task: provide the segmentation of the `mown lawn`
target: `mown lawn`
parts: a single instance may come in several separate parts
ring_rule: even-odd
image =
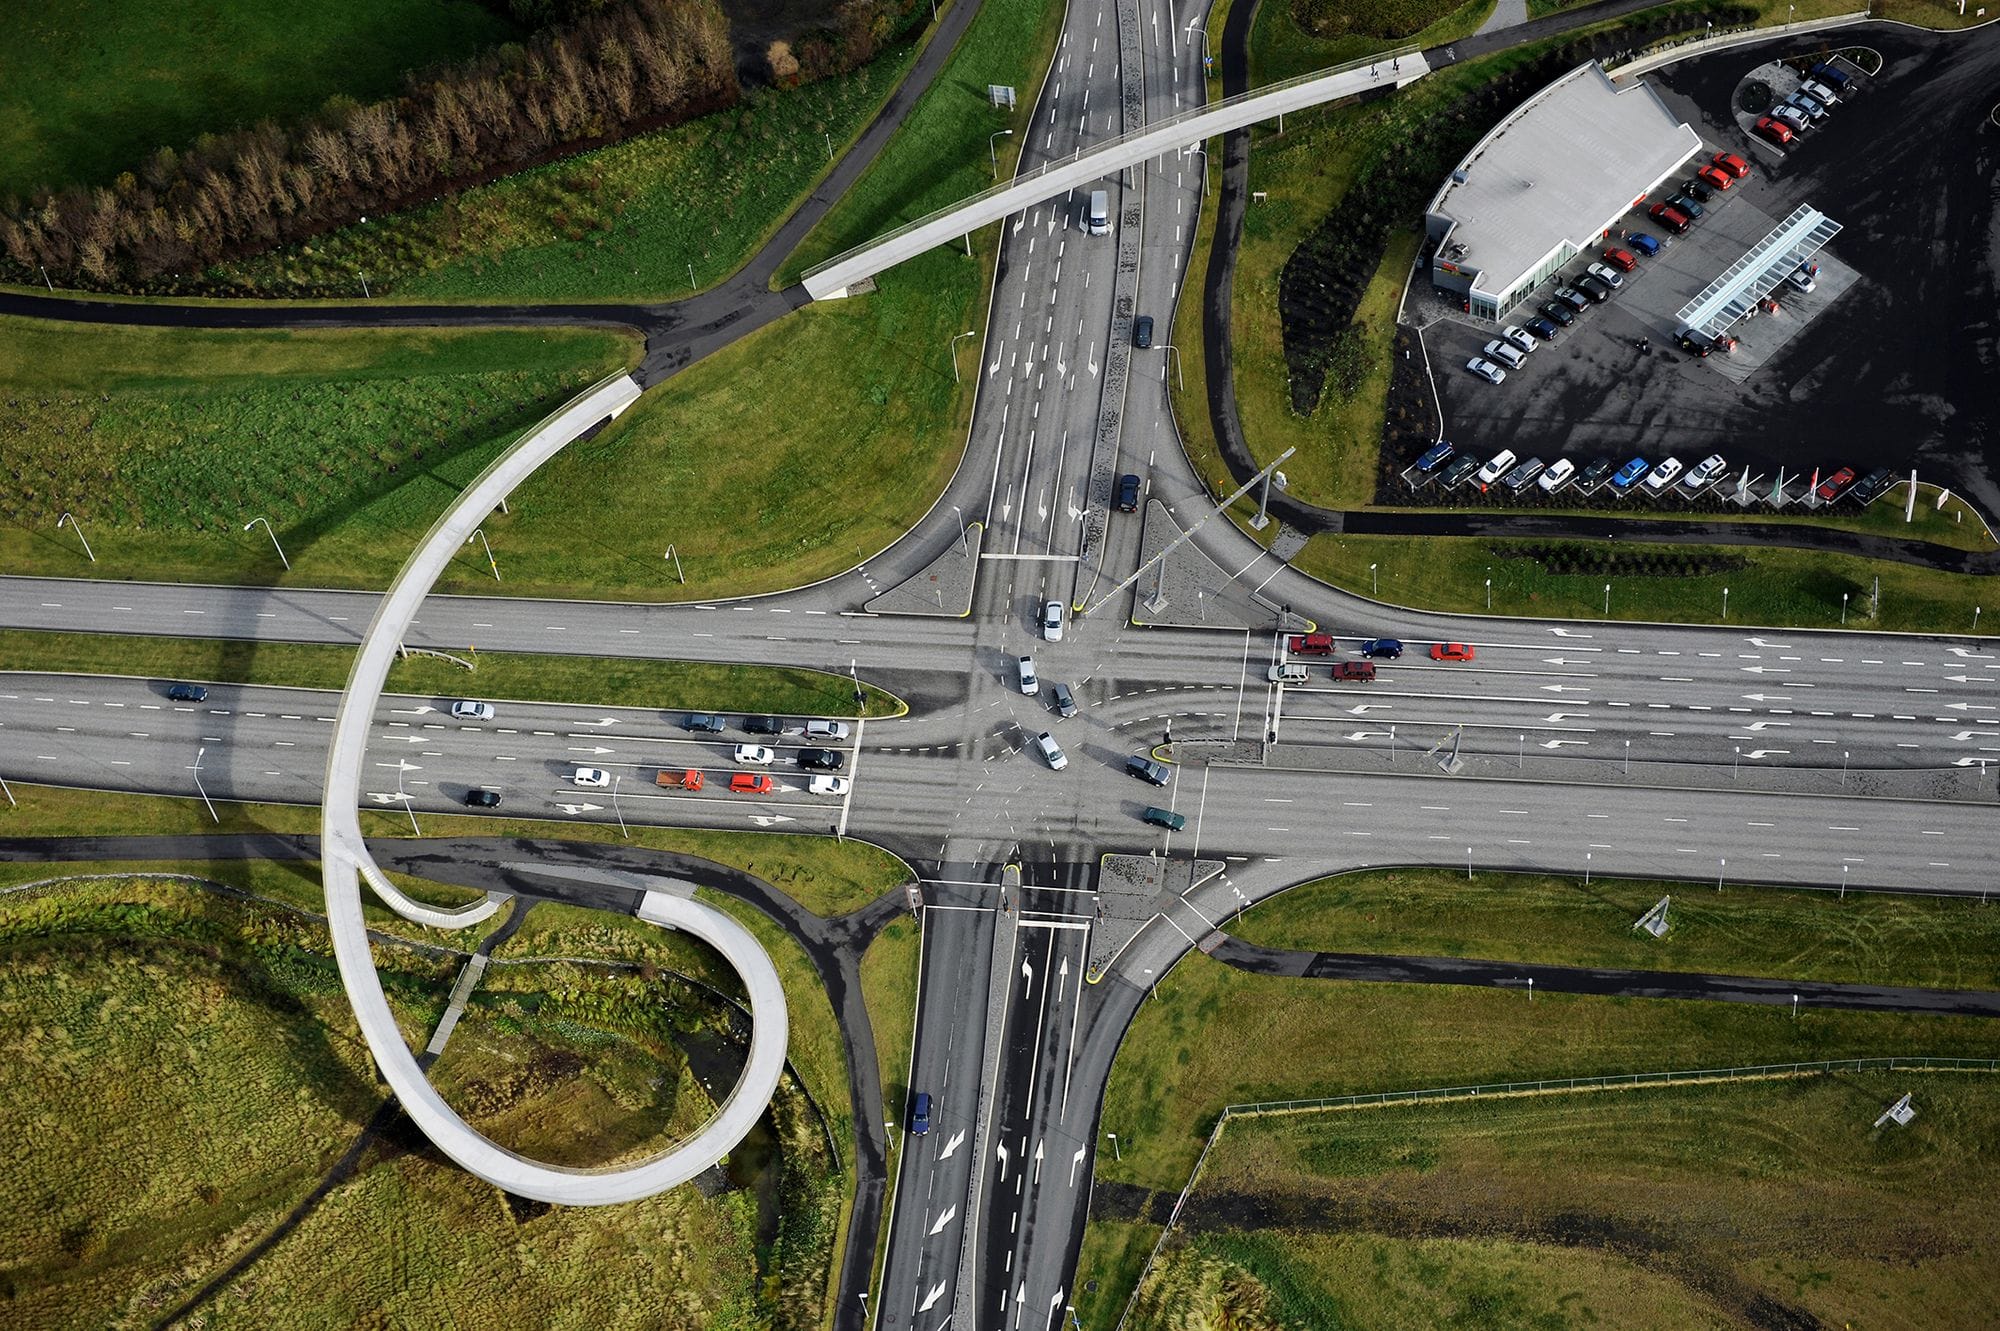
[[[1785,1325],[1922,1327],[1981,1324],[2000,1287],[1992,1262],[1993,1121],[2000,1085],[1990,1073],[1868,1072],[1789,1081],[1679,1087],[1235,1121],[1218,1142],[1133,1323],[1141,1329],[1195,1325],[1204,1314],[1261,1307],[1289,1326],[1386,1328],[1591,1326],[1613,1328]],[[1909,1127],[1870,1128],[1882,1108],[1913,1092],[1919,1115]]]
[[[810,267],[909,221],[978,193],[1010,175],[1061,29],[1063,7],[1052,0],[986,0],[930,88],[911,110],[878,159],[806,238],[779,271],[779,284],[788,286]],[[1011,112],[991,106],[985,89],[996,83],[1017,88],[1017,106]],[[890,281],[907,282],[917,275],[900,270]],[[996,141],[990,136],[1009,128],[1016,133]]]
[[[1874,984],[1983,989],[2000,987],[2000,912],[1976,900],[1856,893],[1845,895],[1761,887],[1695,887],[1682,883],[1484,874],[1475,883],[1441,870],[1411,869],[1344,875],[1303,885],[1261,903],[1225,928],[1245,940],[1273,947],[1351,953],[1455,956],[1565,965],[1708,972]],[[1631,927],[1641,914],[1671,893],[1670,933],[1658,940]]]
[[[386,692],[440,698],[476,697],[496,702],[511,699],[657,709],[661,711],[768,712],[809,716],[854,716],[853,682],[846,677],[793,667],[750,666],[644,658],[590,657],[478,651],[473,643],[460,650],[478,667],[474,672],[435,658],[412,656],[393,663]],[[16,631],[0,644],[0,670],[143,675],[175,679],[339,690],[344,687],[353,662],[354,650],[344,646]],[[907,709],[895,696],[864,683],[867,717],[896,715]]]
[[[661,301],[690,293],[719,283],[745,264],[870,120],[908,70],[918,47],[904,42],[853,72],[794,89],[753,91],[735,108],[503,178],[430,205],[370,220],[215,270],[215,278],[250,295],[359,296],[364,275],[374,295],[415,300]]]
[[[0,33],[0,196],[78,182],[107,184],[158,147],[186,148],[200,134],[307,115],[336,93],[364,101],[397,91],[405,73],[520,37],[522,29],[479,0],[350,0],[346,3],[301,5],[279,0],[183,0],[170,6],[139,0],[65,0],[59,4],[17,6]]]

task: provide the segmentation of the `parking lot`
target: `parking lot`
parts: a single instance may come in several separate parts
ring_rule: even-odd
[[[1676,457],[1689,469],[1714,453],[1728,459],[1727,483],[1709,489],[1709,503],[1729,502],[1747,465],[1755,493],[1767,490],[1782,465],[1793,497],[1814,470],[1890,468],[1953,486],[1989,512],[2000,510],[1995,275],[2000,259],[1991,185],[1996,134],[1982,124],[2000,84],[2000,31],[1940,37],[1873,24],[1843,30],[1825,43],[1779,43],[1719,52],[1648,76],[1705,143],[1674,184],[1719,151],[1738,154],[1752,165],[1751,175],[1710,199],[1707,214],[1677,238],[1637,209],[1618,226],[1670,241],[1602,304],[1592,304],[1496,387],[1465,369],[1500,329],[1468,320],[1417,282],[1407,317],[1423,323],[1447,437],[1482,460],[1504,450],[1545,461]],[[1679,313],[1690,299],[1803,203],[1840,222],[1810,293],[1781,286],[1778,309],[1736,326],[1736,349],[1699,360],[1674,346]],[[1786,151],[1745,133],[1744,90],[1781,55],[1824,53],[1828,45],[1870,47],[1884,58],[1876,78],[1855,77],[1848,96]],[[1581,257],[1505,320],[1524,325],[1554,290],[1600,256]],[[1429,502],[1463,502],[1482,493],[1471,486],[1446,499],[1434,482],[1421,491]],[[1523,499],[1573,503],[1582,493],[1572,484],[1556,499],[1528,486]],[[1690,496],[1675,485],[1672,502],[1685,509]]]

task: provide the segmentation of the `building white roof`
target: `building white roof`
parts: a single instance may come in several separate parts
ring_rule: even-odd
[[[1442,256],[1481,271],[1479,290],[1498,295],[1528,273],[1565,240],[1580,251],[1589,248],[1599,232],[1701,148],[1699,135],[1670,111],[1652,87],[1640,80],[1620,90],[1593,61],[1583,65],[1539,92],[1476,146],[1433,200],[1430,211],[1456,221]]]

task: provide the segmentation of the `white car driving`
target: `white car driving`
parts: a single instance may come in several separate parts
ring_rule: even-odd
[[[1019,679],[1019,690],[1026,696],[1038,696],[1040,689],[1039,681],[1034,661],[1030,655],[1018,657]]]
[[[768,747],[754,744],[738,744],[734,750],[735,761],[739,763],[759,765],[769,765],[776,757],[774,750]]]
[[[822,740],[844,741],[849,737],[850,731],[848,724],[839,720],[808,720],[805,729],[805,733],[809,739]]]
[[[607,787],[612,784],[612,776],[607,770],[589,767],[578,767],[572,770],[570,779],[572,784],[581,787],[598,788]]]
[[[1052,642],[1062,641],[1064,622],[1064,606],[1061,601],[1052,599],[1045,603],[1041,619],[1041,626],[1045,640]]]
[[[495,708],[489,703],[471,700],[458,700],[453,703],[450,710],[452,717],[459,720],[490,721],[496,717]]]
[[[847,777],[825,774],[812,776],[810,783],[810,793],[818,795],[845,796],[850,791],[850,781]]]

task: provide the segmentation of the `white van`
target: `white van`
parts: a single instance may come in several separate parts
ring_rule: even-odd
[[[1518,458],[1511,450],[1502,450],[1479,469],[1476,475],[1477,482],[1481,485],[1491,484],[1513,467]]]
[[[1108,235],[1111,229],[1109,206],[1109,195],[1107,190],[1101,189],[1090,191],[1086,215],[1086,233],[1093,236]]]
[[[1054,737],[1048,732],[1042,732],[1036,741],[1036,746],[1053,770],[1062,771],[1067,765],[1066,756]]]

